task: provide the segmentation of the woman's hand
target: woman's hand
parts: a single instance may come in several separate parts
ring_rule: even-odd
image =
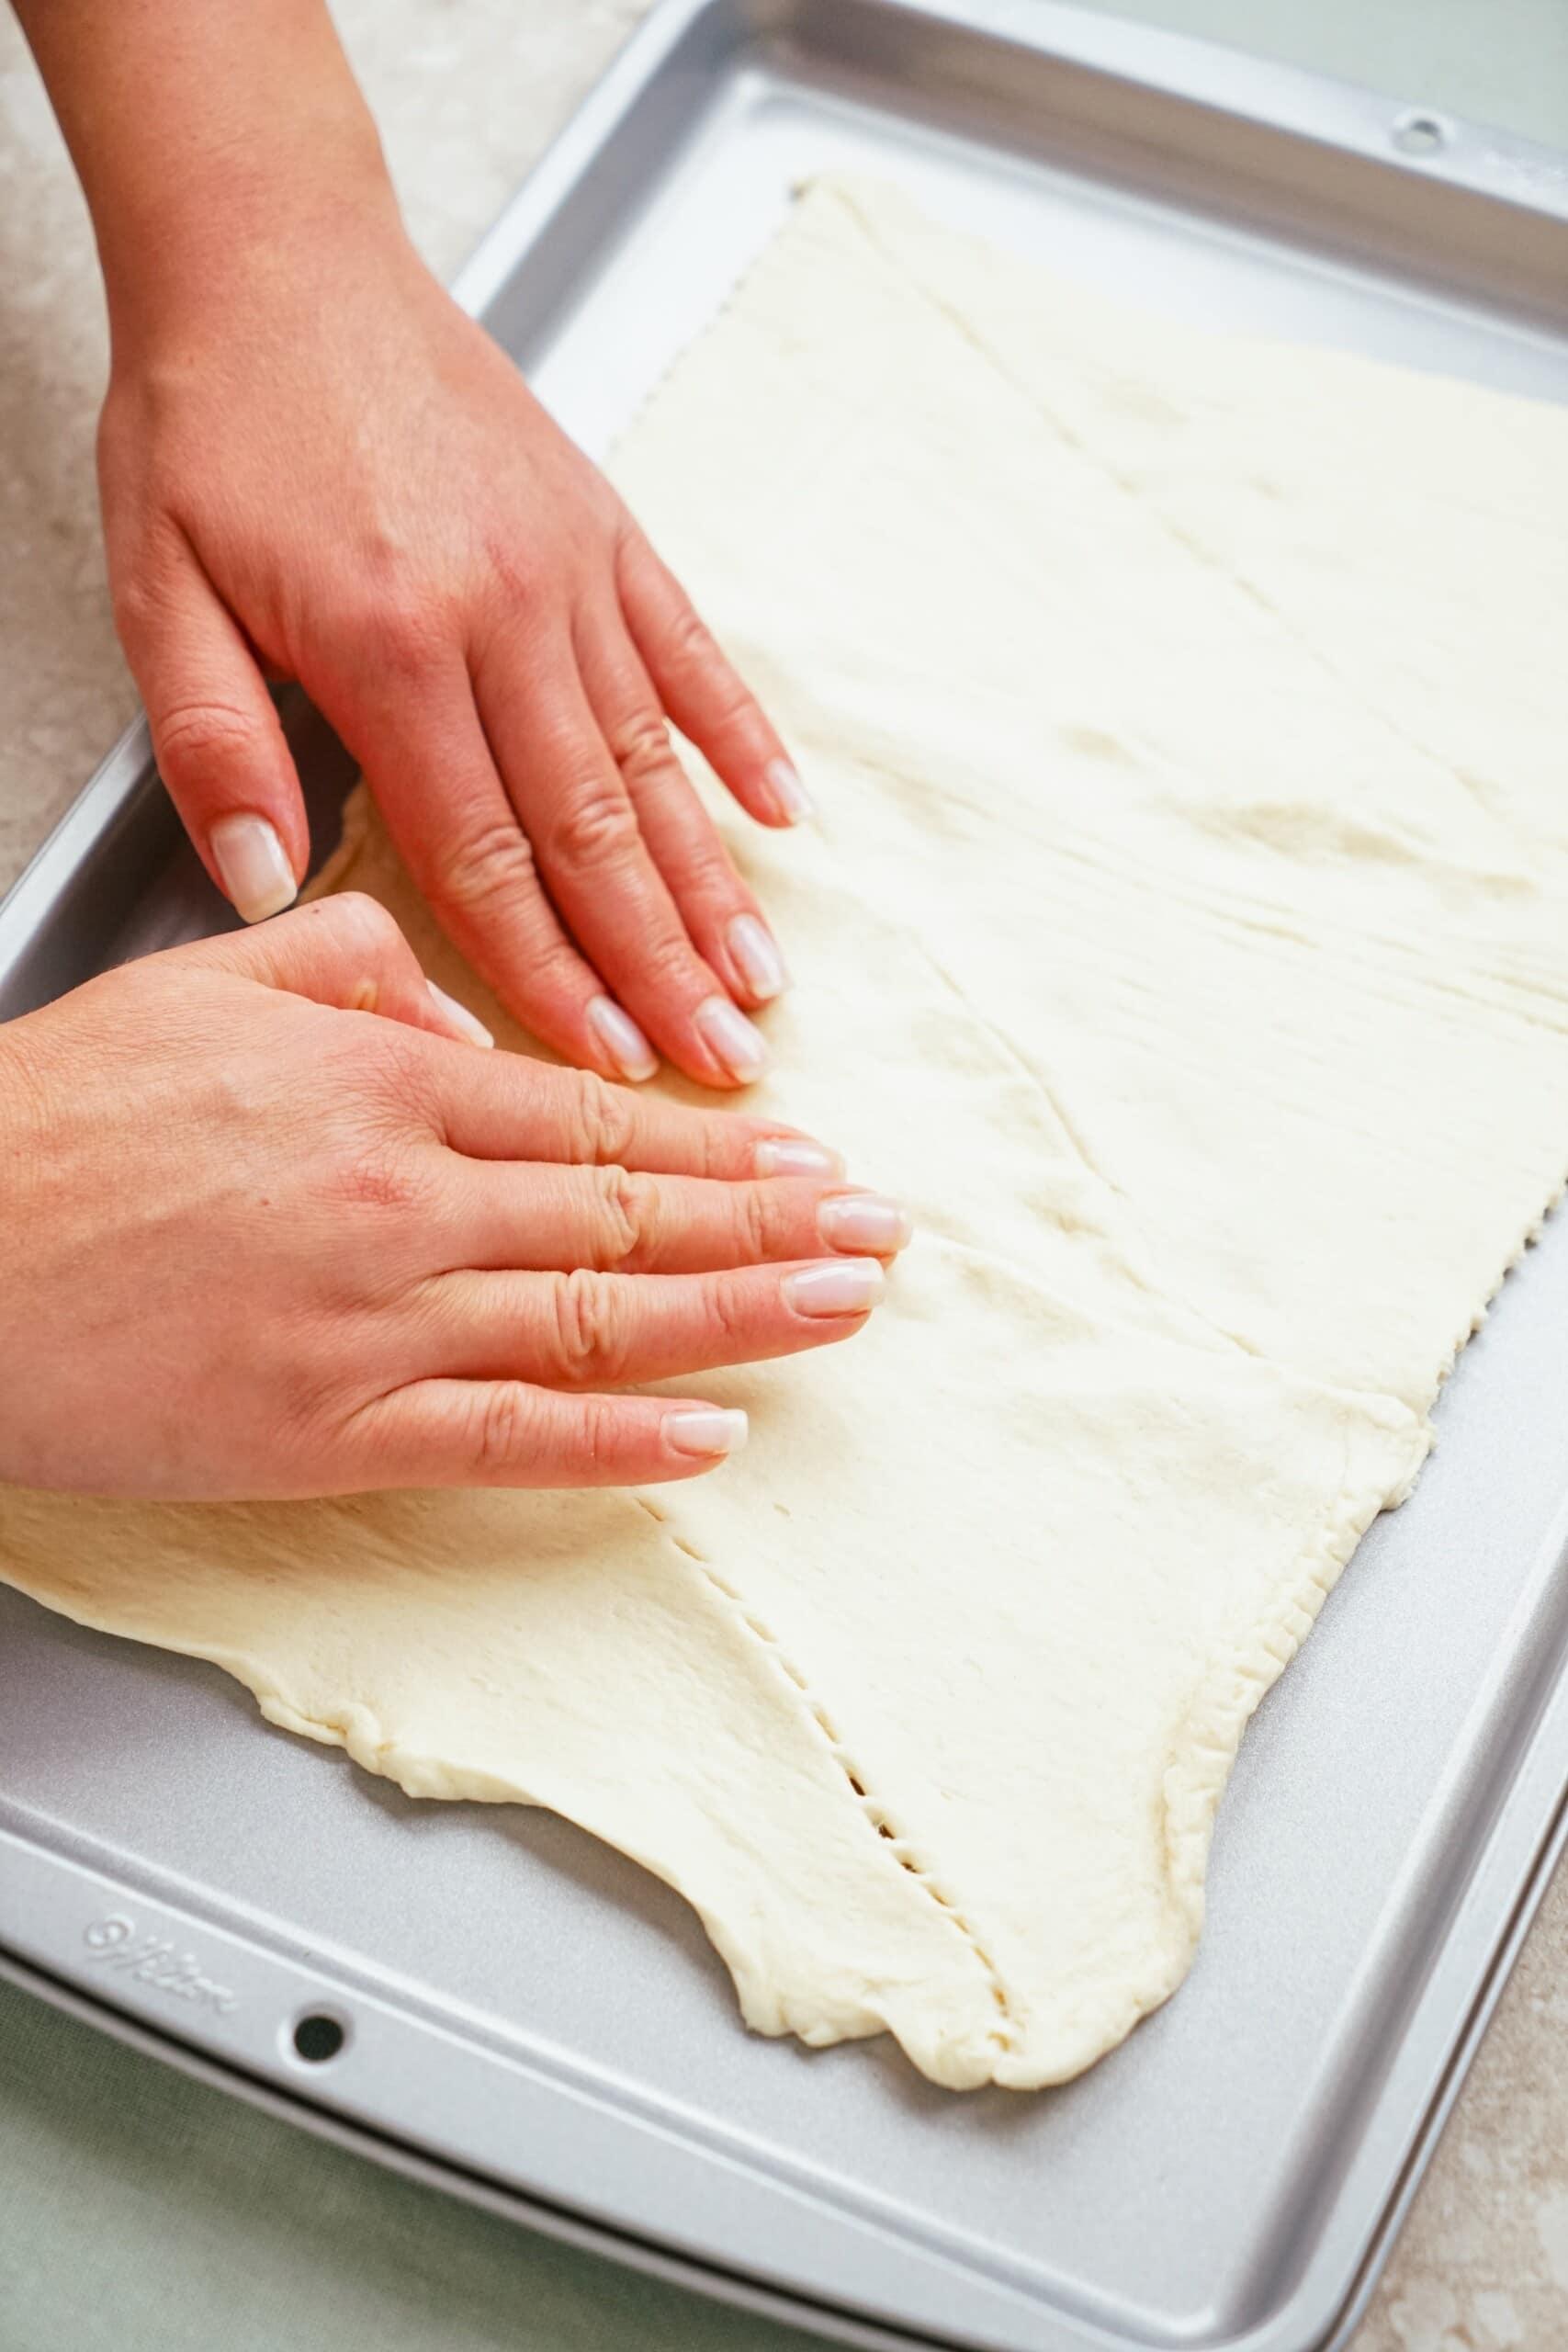
[[[710,1468],[744,1438],[745,1417],[703,1401],[604,1392],[830,1343],[861,1329],[905,1230],[896,1205],[846,1187],[829,1150],[772,1122],[686,1111],[585,1075],[466,1044],[385,910],[352,894],[299,910],[265,927],[123,967],[0,1031],[0,1480],[165,1498],[293,1496],[408,1485],[571,1486],[678,1479]]]
[[[291,243],[286,265],[243,255],[119,336],[100,437],[100,479],[118,627],[146,704],[162,775],[209,866],[245,916],[266,914],[292,899],[309,848],[299,788],[260,673],[299,680],[362,766],[406,864],[455,943],[529,1028],[574,1062],[632,1080],[652,1073],[656,1046],[698,1080],[728,1088],[758,1075],[765,1047],[746,1014],[786,984],[783,957],[671,751],[667,717],[699,745],[746,809],[765,824],[789,824],[806,805],[779,740],[604,479],[553,424],[504,356],[423,270],[394,220],[349,213]]]
[[[671,752],[667,719],[692,739],[753,818],[787,826],[807,805],[779,740],[601,475],[551,423],[506,358],[425,272],[404,233],[376,135],[321,0],[17,0],[84,183],[105,272],[114,361],[100,436],[100,479],[117,622],[149,715],[162,774],[210,872],[248,920],[287,906],[307,867],[306,814],[262,673],[300,681],[363,767],[404,860],[460,950],[520,1019],[566,1057],[612,1077],[646,1078],[660,1048],[699,1081],[729,1088],[757,1075],[765,1048],[746,1014],[786,984],[780,951]]]

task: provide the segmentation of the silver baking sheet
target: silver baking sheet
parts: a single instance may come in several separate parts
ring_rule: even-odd
[[[1568,1765],[1568,1222],[1557,1218],[1506,1290],[1440,1404],[1438,1447],[1410,1505],[1378,1525],[1247,1740],[1214,1840],[1208,1937],[1186,1988],[1080,2082],[1040,2097],[941,2094],[881,2042],[813,2054],[741,2030],[725,1973],[682,1903],[630,1864],[548,1815],[424,1804],[261,1724],[248,1698],[216,1670],[86,1634],[0,1594],[0,1940],[10,1973],[175,2059],[464,2193],[852,2342],[1056,2352],[1201,2346],[1298,2352],[1345,2342],[1557,1851]],[[1560,160],[1456,122],[1412,135],[1419,91],[1384,100],[1035,0],[910,7],[887,0],[665,0],[475,258],[459,288],[584,442],[600,450],[780,220],[801,177],[846,164],[899,180],[936,212],[1169,313],[1348,346],[1548,397],[1568,397],[1568,177]],[[223,920],[154,785],[139,733],[111,759],[0,913],[0,1010],[17,1012],[109,961]],[[324,849],[348,767],[317,719],[289,706]],[[345,2027],[341,2053],[313,2067],[293,2054],[293,2022],[319,2009]]]

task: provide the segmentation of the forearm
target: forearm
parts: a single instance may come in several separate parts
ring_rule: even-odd
[[[375,130],[322,1],[319,0],[33,0],[15,1],[69,145],[94,220],[117,346],[187,304],[193,289],[217,286],[239,266],[287,268],[291,247],[352,206],[397,229],[397,211]]]

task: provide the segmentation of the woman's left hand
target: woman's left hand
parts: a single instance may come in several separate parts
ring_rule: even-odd
[[[765,1047],[747,1014],[786,985],[780,951],[671,749],[667,721],[692,739],[750,816],[773,827],[793,823],[808,806],[781,741],[604,478],[550,420],[502,352],[462,312],[419,263],[390,206],[355,192],[340,205],[321,200],[212,268],[142,267],[131,290],[111,285],[116,358],[100,434],[100,476],[117,624],[147,706],[160,769],[209,872],[249,919],[287,905],[307,868],[306,811],[263,674],[299,680],[359,762],[408,868],[458,948],[524,1023],[566,1057],[611,1077],[649,1076],[657,1048],[699,1081],[731,1088],[758,1075]]]

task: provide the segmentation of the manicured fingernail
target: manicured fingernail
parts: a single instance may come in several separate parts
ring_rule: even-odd
[[[815,815],[815,806],[793,764],[786,760],[780,758],[773,761],[766,769],[766,779],[776,806],[786,821],[793,825]]]
[[[832,1196],[818,1203],[817,1220],[819,1236],[830,1247],[849,1252],[864,1252],[880,1258],[892,1256],[906,1247],[912,1235],[911,1220],[901,1204],[888,1197],[867,1193]]]
[[[459,1037],[479,1046],[493,1048],[495,1042],[493,1035],[468,1009],[440,988],[434,981],[427,979],[427,989],[438,1011]]]
[[[658,1057],[646,1036],[627,1013],[605,995],[592,999],[587,1008],[588,1019],[617,1071],[628,1080],[642,1081],[653,1076],[659,1066]]]
[[[844,1163],[840,1156],[814,1142],[794,1137],[764,1137],[756,1144],[753,1154],[753,1173],[761,1178],[779,1176],[811,1176],[843,1173]]]
[[[728,999],[716,995],[703,1001],[696,1009],[694,1020],[710,1051],[736,1080],[749,1084],[761,1074],[767,1057],[765,1043],[760,1032]]]
[[[662,1426],[667,1441],[674,1452],[694,1456],[720,1457],[737,1453],[745,1446],[749,1431],[748,1415],[742,1410],[707,1408],[679,1410],[665,1417]]]
[[[813,1265],[796,1271],[784,1277],[781,1288],[786,1302],[798,1314],[815,1317],[832,1317],[863,1312],[876,1303],[885,1286],[883,1269],[874,1259]]]
[[[728,943],[737,969],[750,994],[761,1002],[777,997],[789,984],[789,976],[780,949],[764,924],[750,912],[737,915],[728,926]]]
[[[241,813],[221,818],[211,828],[209,842],[224,888],[238,913],[247,922],[256,922],[288,907],[298,896],[298,887],[278,834],[270,822],[257,814]]]

